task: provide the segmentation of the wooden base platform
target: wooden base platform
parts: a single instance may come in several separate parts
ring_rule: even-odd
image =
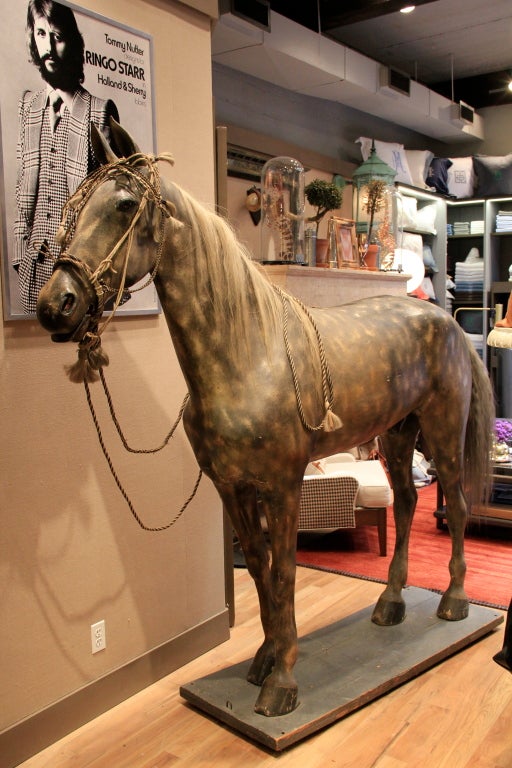
[[[285,716],[270,718],[255,714],[253,709],[259,689],[245,680],[250,661],[240,663],[182,686],[180,690],[181,696],[197,708],[251,739],[275,751],[281,751],[340,719],[416,676],[489,633],[504,620],[502,613],[471,603],[469,617],[461,622],[447,622],[437,618],[436,611],[441,596],[428,590],[411,587],[403,591],[408,611],[405,622],[395,627],[379,627],[371,622],[372,607],[368,607],[333,624],[299,639],[299,656],[295,669],[299,690],[300,704],[295,711]]]

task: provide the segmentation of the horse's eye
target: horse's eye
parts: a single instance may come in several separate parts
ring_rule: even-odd
[[[124,198],[116,201],[116,210],[123,212],[129,212],[133,210],[137,205],[137,201],[132,198]]]

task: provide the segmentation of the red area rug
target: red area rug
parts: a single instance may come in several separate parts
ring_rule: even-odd
[[[377,530],[372,526],[365,526],[358,529],[345,529],[331,533],[299,533],[297,564],[318,569],[385,583],[395,541],[393,517],[391,507],[388,511],[388,556],[379,557]],[[472,525],[467,531],[465,548],[467,568],[466,589],[469,599],[473,602],[507,610],[512,596],[512,529]],[[451,550],[450,536],[446,529],[438,530],[433,513],[436,507],[436,482],[418,491],[419,496],[411,534],[408,585],[443,592],[449,584],[448,564]]]

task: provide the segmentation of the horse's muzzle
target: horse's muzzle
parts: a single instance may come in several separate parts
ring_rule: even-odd
[[[40,291],[36,308],[36,315],[43,328],[51,333],[52,341],[59,342],[72,341],[80,341],[89,327],[91,316],[95,315],[97,304],[97,297],[92,286],[81,274],[73,270],[69,270],[65,267],[58,267]]]

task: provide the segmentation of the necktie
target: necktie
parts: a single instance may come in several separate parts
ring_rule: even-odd
[[[53,93],[51,97],[51,103],[50,118],[52,130],[54,133],[61,117],[60,113],[60,109],[63,102],[62,98],[57,94]]]

